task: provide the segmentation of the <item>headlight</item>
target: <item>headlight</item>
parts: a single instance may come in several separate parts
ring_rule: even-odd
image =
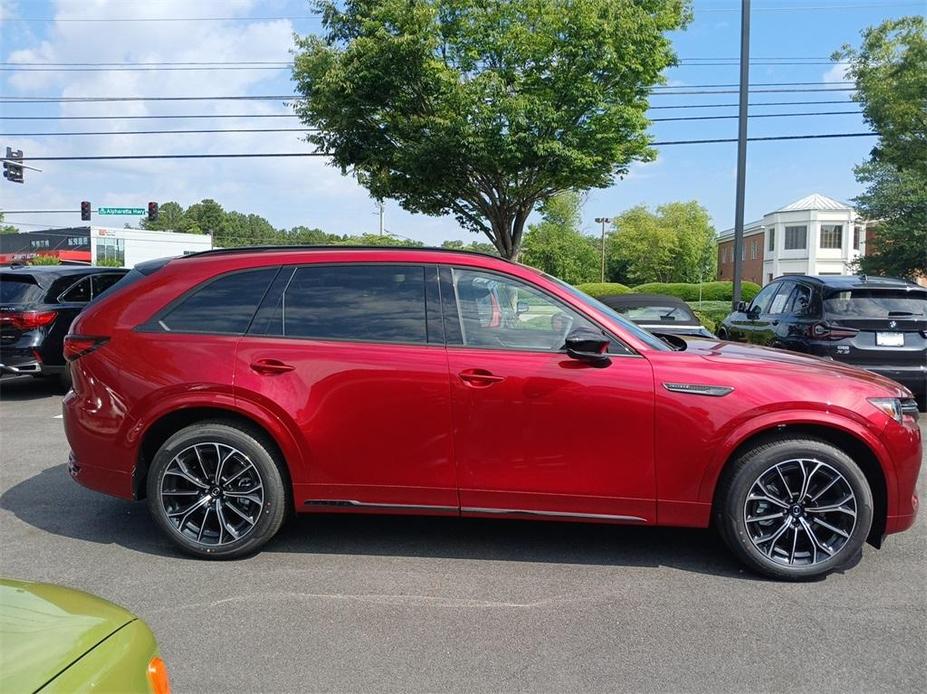
[[[916,422],[919,414],[916,400],[908,398],[904,399],[896,398],[868,398],[869,402],[877,408],[900,424],[902,424],[906,417],[912,418]]]

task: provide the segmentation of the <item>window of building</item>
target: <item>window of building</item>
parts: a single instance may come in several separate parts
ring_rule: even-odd
[[[756,260],[757,258],[758,246],[758,242],[754,239],[751,243],[751,260]]]
[[[768,231],[768,250],[772,253],[775,249],[775,228],[770,228]]]
[[[785,226],[785,241],[784,250],[801,250],[807,248],[807,226],[803,225]]]
[[[842,246],[842,225],[836,224],[822,224],[821,229],[820,248],[825,249],[840,249]]]
[[[862,237],[863,237],[864,227],[858,225],[854,225],[853,232],[853,250],[860,250]]]
[[[124,265],[125,261],[124,239],[111,237],[98,237],[96,245],[96,265],[107,265],[120,267]]]
[[[226,334],[244,334],[267,289],[279,269],[272,267],[227,274],[201,285],[158,319],[151,328],[171,332]]]
[[[267,334],[316,339],[405,343],[427,343],[425,267],[412,265],[344,265],[302,267],[296,270],[267,325]]]

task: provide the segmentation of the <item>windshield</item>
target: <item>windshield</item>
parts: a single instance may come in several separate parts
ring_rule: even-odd
[[[603,303],[555,277],[545,274],[546,278],[552,281],[583,303],[596,309],[609,317],[638,339],[653,349],[661,351],[674,351],[671,347],[655,336],[640,327]]]
[[[857,289],[835,292],[824,299],[826,314],[836,317],[859,318],[886,318],[893,317],[922,319],[927,318],[927,292],[920,291]]]
[[[32,277],[27,275],[4,274],[0,276],[0,303],[5,304],[17,304],[34,303],[40,301],[43,295],[43,291],[37,285]]]

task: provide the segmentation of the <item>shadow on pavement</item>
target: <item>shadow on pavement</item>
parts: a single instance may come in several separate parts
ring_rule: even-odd
[[[6,376],[0,379],[0,402],[12,402],[43,399],[52,396],[62,397],[66,394],[67,390],[57,377],[44,377],[40,378],[29,376]]]
[[[666,566],[686,571],[755,580],[759,578],[743,570],[713,531],[690,529],[641,527],[536,521],[333,514],[293,518],[262,551],[280,553],[364,555],[646,567]],[[117,500],[83,489],[70,479],[65,465],[57,465],[15,485],[0,495],[0,506],[33,527],[56,535],[104,544],[116,544],[136,551],[188,559],[157,531],[144,503]]]

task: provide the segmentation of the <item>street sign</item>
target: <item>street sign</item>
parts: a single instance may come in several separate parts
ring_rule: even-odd
[[[99,207],[97,210],[97,214],[102,215],[114,215],[133,216],[146,214],[145,208],[137,207]]]

